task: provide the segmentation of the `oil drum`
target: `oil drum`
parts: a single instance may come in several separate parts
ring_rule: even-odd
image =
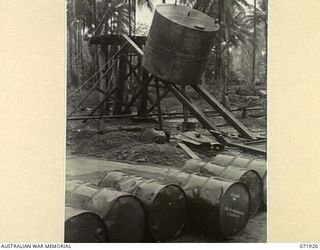
[[[108,233],[107,228],[102,220],[99,215],[89,211],[81,210],[73,208],[69,206],[65,206],[65,214],[64,243],[103,243],[108,242]]]
[[[111,189],[102,188],[89,183],[78,181],[66,181],[66,203],[74,207],[91,211],[97,213],[103,220],[108,229],[110,242],[140,242],[142,239],[145,232],[145,215],[143,206],[139,199],[128,193],[118,191]]]
[[[267,175],[267,168],[266,161],[261,159],[250,159],[245,157],[239,156],[227,155],[219,154],[212,158],[211,162],[218,165],[226,167],[231,165],[237,167],[246,168],[254,170],[259,174],[262,180],[263,184],[263,190],[262,201],[265,206],[267,205],[267,179],[266,181]]]
[[[219,177],[208,177],[197,174],[191,174],[177,169],[169,168],[162,168],[154,167],[142,171],[137,169],[127,169],[122,171],[146,178],[153,178],[164,184],[170,183],[174,183],[178,185],[184,190],[187,197],[188,215],[187,223],[188,227],[198,231],[200,230],[207,235],[219,239],[226,239],[231,238],[239,234],[245,227],[249,219],[250,201],[250,196],[247,186],[240,182],[227,180]]]
[[[259,210],[261,204],[263,188],[262,185],[262,181],[258,173],[254,170],[243,168],[230,166],[226,167],[219,166],[215,164],[209,162],[205,162],[200,160],[190,159],[185,164],[182,168],[186,171],[196,172],[208,175],[218,176],[224,178],[236,181],[239,181],[245,184],[248,188],[250,195],[250,217],[254,217]]]
[[[192,85],[201,83],[201,76],[206,67],[209,55],[214,43],[216,34],[220,27],[213,18],[197,10],[182,6],[171,4],[163,4],[157,6],[154,14],[153,19],[144,50],[144,54],[142,62],[145,69],[157,77],[161,79],[172,83]]]
[[[173,239],[178,236],[184,226],[186,217],[187,210],[186,197],[184,191],[178,186],[174,184],[170,184],[164,185],[153,179],[147,179],[118,171],[114,171],[109,173],[102,179],[98,185],[104,187],[110,187],[122,191],[130,193],[138,197],[142,202],[144,204],[147,215],[147,221],[148,235],[153,240],[157,242],[164,242]]]

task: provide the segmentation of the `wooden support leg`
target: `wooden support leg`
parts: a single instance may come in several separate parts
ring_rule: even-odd
[[[179,88],[178,88],[173,84],[168,83],[164,82],[164,83],[176,97],[189,111],[192,114],[201,122],[203,126],[209,130],[216,131],[218,132],[219,130],[215,125],[214,126],[203,113],[197,109],[197,107],[193,104],[184,96]]]
[[[119,71],[117,84],[116,99],[114,111],[114,114],[120,114],[122,110],[123,105],[124,89],[125,82],[126,68],[126,58],[124,54],[121,54],[119,60]]]
[[[155,80],[156,88],[157,104],[158,122],[159,120],[159,129],[162,130],[163,128],[162,118],[161,109],[161,100],[160,98],[159,83],[157,79]]]
[[[144,85],[141,92],[140,103],[140,104],[138,112],[140,114],[145,114],[147,113],[147,109],[148,91],[148,83],[147,83],[149,75],[147,71],[143,68],[142,69],[142,84]]]
[[[96,83],[94,83],[94,84],[91,89],[90,89],[86,95],[77,105],[70,113],[68,116],[69,117],[71,117],[74,112],[81,106],[90,95],[96,88],[99,84],[102,79],[106,76],[111,69],[112,69],[116,62],[116,59],[109,67],[106,71]]]
[[[152,80],[153,76],[150,76],[145,83],[141,83],[141,81],[139,86],[130,100],[125,108],[123,112],[126,113],[134,102],[136,101],[141,94],[142,90],[146,84],[147,84]]]
[[[160,101],[168,94],[169,90],[170,89],[166,89],[160,96],[160,100],[158,101]],[[157,103],[153,104],[152,105],[147,111],[147,113],[150,113],[157,105]]]
[[[105,73],[105,71],[108,67],[108,65],[106,65],[106,57],[108,56],[107,52],[108,54],[107,48],[104,48],[101,44],[98,49],[99,65],[103,66],[104,65],[105,65],[102,70],[101,74]],[[107,92],[107,81],[109,74],[107,74],[100,83],[100,89],[104,91],[105,92]],[[105,102],[102,106],[101,104],[99,110],[102,115],[106,110],[106,107]],[[105,94],[102,92],[101,91],[99,96],[100,98],[100,103],[104,98],[105,100]]]
[[[109,91],[105,93],[105,98],[102,100],[101,101],[90,113],[89,116],[91,116],[105,103],[106,103],[110,96],[111,94],[112,96],[113,92],[115,92],[116,89],[112,89],[114,90],[107,90]],[[83,122],[86,122],[87,120],[88,119],[84,119]]]
[[[214,107],[221,116],[223,116],[225,120],[237,130],[242,136],[246,138],[254,140],[258,138],[243,124],[229,111],[216,99],[204,88],[200,85],[192,85],[192,86],[199,94],[202,97],[213,107]]]
[[[184,105],[182,105],[183,107],[183,113],[184,123],[187,124],[188,120],[187,110],[186,109]],[[185,85],[182,85],[181,89],[183,94],[184,96],[185,94]]]

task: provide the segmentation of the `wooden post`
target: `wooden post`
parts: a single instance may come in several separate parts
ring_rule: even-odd
[[[159,129],[162,130],[163,128],[162,120],[161,109],[161,100],[160,96],[159,83],[157,79],[155,80],[156,88],[157,104],[158,122],[159,120]]]
[[[116,97],[115,104],[114,114],[120,114],[122,110],[123,104],[123,98],[125,82],[126,68],[126,58],[124,54],[123,53],[120,55],[119,62],[119,69],[117,83]]]
[[[137,75],[140,81],[141,83],[142,81],[142,69],[143,71],[142,65],[142,61],[141,57],[137,57],[136,59],[137,63]],[[136,90],[138,86],[139,82],[137,78],[134,82],[133,90]],[[139,101],[136,105],[136,108],[139,114],[140,111],[140,104]],[[133,92],[132,95],[134,94]]]
[[[140,100],[140,106],[138,112],[140,114],[145,114],[147,113],[147,109],[148,91],[148,82],[147,84],[149,74],[143,67],[142,70],[142,83],[145,84],[143,88],[142,89]]]
[[[111,84],[112,88],[116,88],[118,80],[118,70],[119,62],[117,62],[117,63],[113,68],[112,73],[114,77],[113,78],[110,84]],[[116,53],[118,49],[118,45],[114,44],[109,47],[111,47],[110,49],[111,53],[110,54],[111,56],[115,54]],[[117,94],[116,91],[112,97],[113,103],[112,109],[113,109],[112,113],[114,113],[115,108],[116,104]],[[117,58],[113,59],[116,60],[116,59]]]
[[[127,63],[128,54],[124,58],[125,62],[124,63],[125,65],[122,74],[124,74],[120,77],[123,79],[123,106],[126,106],[128,102],[129,86],[129,81],[133,82],[132,81],[132,78],[130,78],[131,74],[128,79],[128,77],[126,77],[130,69]],[[128,110],[129,113],[132,111]]]
[[[182,105],[183,109],[183,115],[185,127],[186,125],[187,127],[188,119],[187,111],[184,105]],[[185,85],[182,85],[181,88],[183,95],[185,95]]]
[[[104,56],[106,64],[105,68],[109,68],[110,63],[112,63],[113,62],[108,62],[109,58],[109,56],[111,53],[111,46],[107,44],[108,45],[101,45],[103,49]],[[113,89],[112,82],[112,78],[111,80],[112,74],[112,72],[111,72],[106,75],[106,92],[110,91]],[[108,115],[111,109],[111,106],[109,104],[107,100],[105,103],[106,112]]]
[[[99,63],[101,66],[105,65],[106,62],[104,54],[104,48],[101,47],[104,45],[100,45],[99,47],[98,45],[98,55]],[[106,92],[107,92],[107,79],[108,73],[100,82],[100,89]],[[102,114],[106,111],[106,104],[104,103],[105,104],[101,105],[99,109],[101,115]],[[105,99],[106,95],[102,92],[100,92],[99,96],[100,102]],[[104,74],[107,67],[105,66],[104,66],[100,75],[100,76],[103,75],[103,72]]]

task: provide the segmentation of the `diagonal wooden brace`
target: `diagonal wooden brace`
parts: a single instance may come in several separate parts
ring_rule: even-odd
[[[178,88],[173,84],[165,82],[163,82],[170,90],[176,97],[185,107],[192,114],[201,122],[203,126],[209,130],[218,131],[220,130],[216,127],[216,126],[212,124],[208,118],[193,104],[187,99],[179,88]]]
[[[202,97],[214,108],[215,108],[220,115],[231,125],[244,137],[248,139],[252,139],[254,140],[258,138],[243,124],[229,111],[216,99],[202,86],[200,85],[192,85],[193,89],[195,89],[199,94]]]

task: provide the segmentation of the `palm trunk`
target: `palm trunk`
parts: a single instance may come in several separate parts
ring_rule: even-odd
[[[129,36],[131,36],[132,30],[132,20],[131,22],[132,15],[131,0],[129,0],[129,13],[128,11],[129,15],[128,18],[129,16]]]
[[[266,20],[265,27],[265,46],[266,50],[265,53],[265,84],[267,84],[267,80],[268,66],[268,24]]]
[[[256,56],[256,24],[256,0],[254,0],[254,9],[253,26],[253,50],[252,67],[252,73],[251,88],[254,88],[255,84],[255,72]]]
[[[95,28],[94,36],[95,34],[95,36],[99,34],[96,34],[97,23],[97,19],[96,4],[96,0],[94,0],[93,3],[93,20]],[[95,63],[96,64],[95,71],[98,71],[99,69],[99,64],[98,49],[98,45],[95,45],[94,58],[94,60],[93,60]],[[97,81],[100,77],[100,74],[97,74],[96,79]]]
[[[226,46],[226,51],[227,55],[226,60],[224,72],[224,87],[225,91],[228,91],[228,85],[230,69],[230,64],[231,58],[229,48],[230,44],[229,31],[226,29],[225,33],[226,37],[225,36]]]
[[[76,66],[75,70],[76,74],[76,81],[78,82],[80,80],[79,73],[79,28],[78,19],[76,22],[76,56],[75,54],[76,58]]]
[[[134,0],[134,21],[133,34],[135,37],[136,33],[136,1]]]
[[[216,52],[215,69],[215,75],[214,79],[217,80],[221,80],[221,39],[216,39],[216,43],[215,48]],[[221,29],[222,18],[222,14],[223,0],[218,0],[218,21]]]
[[[83,53],[82,47],[83,49],[83,44],[82,40],[83,36],[82,29],[83,31],[83,21],[80,22],[79,37],[79,53],[80,59],[79,57],[80,61],[80,69],[81,81],[85,80],[84,79],[84,74],[83,59],[83,55],[82,51]]]
[[[68,67],[68,82],[71,83],[73,82],[73,77],[72,66],[73,62],[72,49],[72,33],[71,20],[68,20],[68,60],[69,58]]]

